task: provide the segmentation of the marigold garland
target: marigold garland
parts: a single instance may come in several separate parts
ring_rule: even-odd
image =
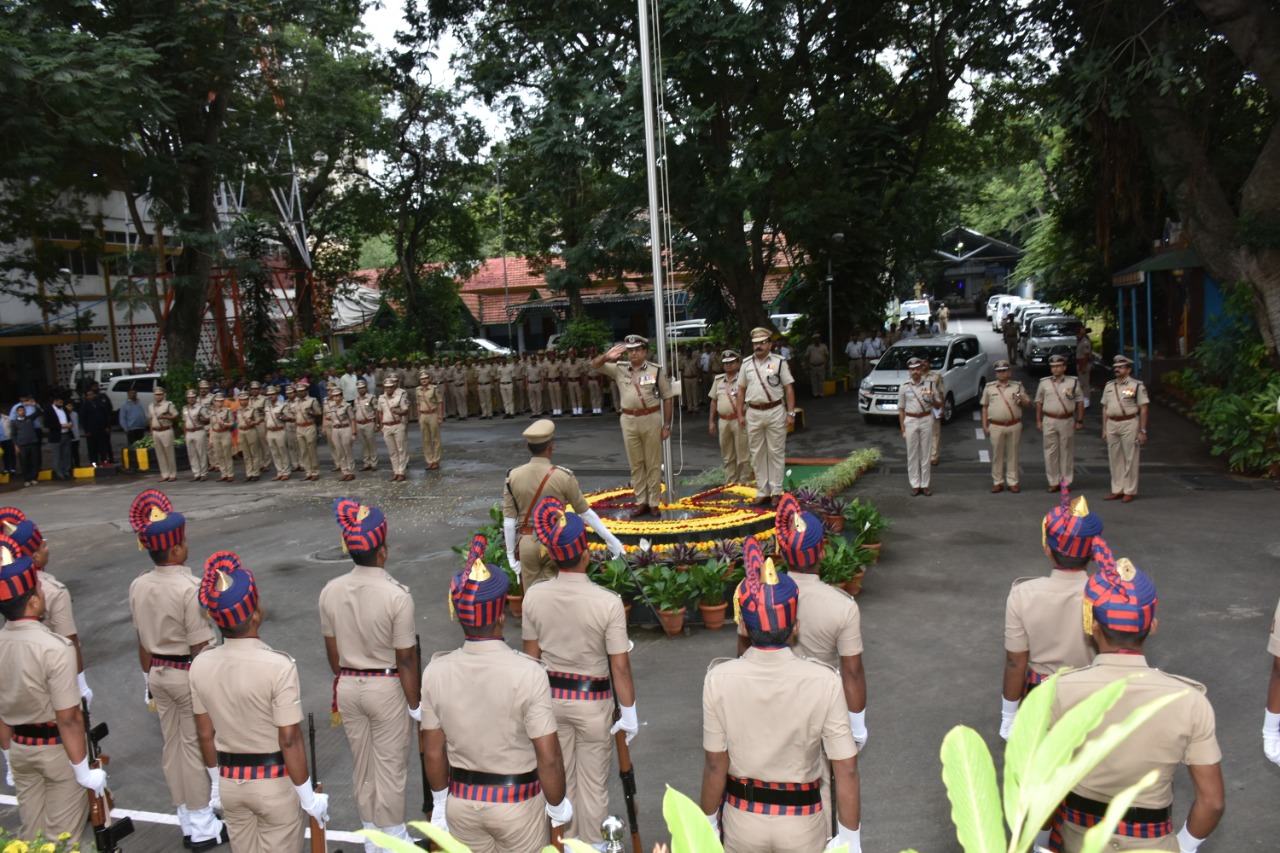
[[[660,554],[679,543],[691,544],[701,551],[710,551],[718,541],[729,540],[739,541],[749,535],[764,539],[774,536],[774,513],[772,508],[744,506],[756,497],[756,490],[750,486],[728,485],[705,491],[661,506],[663,512],[697,512],[697,517],[682,519],[637,520],[608,517],[607,512],[635,507],[633,490],[628,486],[584,494],[592,508],[603,515],[608,529],[621,540],[627,552],[640,551],[640,539],[648,540],[653,551]],[[588,546],[595,551],[604,550],[604,543],[592,540]]]

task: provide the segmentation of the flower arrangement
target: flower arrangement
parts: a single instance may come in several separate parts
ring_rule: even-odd
[[[808,487],[819,494],[835,494],[845,490],[880,460],[882,454],[878,448],[864,448],[853,452],[843,461],[807,481]]]

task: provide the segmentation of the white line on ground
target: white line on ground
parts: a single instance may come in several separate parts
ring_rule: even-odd
[[[984,449],[979,451],[979,458],[980,462],[985,463],[990,463],[990,455],[988,450]]]
[[[981,421],[981,414],[980,410],[976,409],[972,412],[972,420],[977,421]]]
[[[977,428],[979,429],[975,429],[975,438],[982,441],[985,437],[981,428]]]

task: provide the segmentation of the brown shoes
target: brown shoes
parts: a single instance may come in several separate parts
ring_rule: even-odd
[[[931,490],[928,488],[922,488],[921,490],[921,494],[925,496],[931,496]]]
[[[995,484],[990,491],[993,493],[998,493],[1004,491],[1004,486],[1001,484]]]
[[[1130,503],[1134,501],[1135,495],[1125,494],[1121,499],[1123,503]]]
[[[921,488],[912,488],[911,492],[911,496],[918,496],[921,492]]]
[[[1106,495],[1103,499],[1107,501],[1113,501],[1119,499],[1124,496],[1119,493],[1113,493]]]
[[[1016,485],[1012,485],[1008,487],[1010,492],[1015,493],[1020,493],[1020,487]]]

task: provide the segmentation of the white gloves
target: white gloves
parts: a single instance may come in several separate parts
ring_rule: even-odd
[[[824,849],[833,849],[847,846],[849,853],[861,853],[860,838],[860,828],[851,830],[846,827],[841,823],[837,822],[838,833],[833,836]]]
[[[503,523],[504,541],[508,562],[511,567],[516,573],[519,578],[520,572],[520,565],[515,556],[517,548],[517,522],[515,518],[504,518]]]
[[[579,514],[581,518],[607,545],[610,555],[615,558],[623,555],[624,551],[622,544],[608,529],[595,511],[589,509]]]
[[[153,698],[149,688],[149,673],[144,671],[142,674],[144,685],[144,702],[150,710],[153,702]]]
[[[211,785],[209,804],[210,809],[221,810],[222,806],[220,795],[220,776],[218,766],[206,768],[210,779]]]
[[[407,710],[411,718],[420,723],[421,721],[421,706],[420,704],[416,707],[412,707]]]
[[[94,791],[96,796],[100,797],[104,794],[107,778],[105,771],[99,768],[90,769],[87,756],[78,764],[73,764],[72,767],[78,784],[87,789]]]
[[[1280,765],[1280,714],[1275,714],[1267,710],[1264,717],[1263,738],[1264,753],[1269,760]]]
[[[619,705],[620,716],[610,730],[610,735],[615,734],[620,730],[626,732],[625,743],[629,746],[638,733],[638,720],[634,703],[632,706]]]
[[[999,733],[1002,739],[1007,741],[1010,735],[1013,724],[1020,704],[1020,700],[1010,701],[1002,697],[1001,722]]]
[[[8,786],[12,788],[16,787],[15,784],[11,765],[9,761],[9,750],[0,750],[3,754],[6,772],[5,775],[5,781]]]
[[[868,734],[865,722],[866,712],[865,708],[860,712],[848,712],[849,721],[852,734],[859,752],[863,751],[868,739]]]
[[[1049,849],[1051,830],[1043,829],[1036,834],[1032,849],[1033,853],[1038,853],[1042,850],[1047,852]]]
[[[328,820],[328,805],[329,799],[327,794],[315,793],[309,777],[303,784],[294,786],[302,809],[319,823],[322,829]]]
[[[433,803],[430,821],[432,825],[444,831],[449,832],[446,816],[446,805],[449,794],[449,788],[438,791],[432,791],[432,801]]]
[[[1181,853],[1195,853],[1205,839],[1198,839],[1189,832],[1185,822],[1183,828],[1177,833],[1177,839]]]
[[[86,708],[91,710],[93,691],[88,687],[84,672],[80,672],[77,676],[77,681],[80,694],[85,702]]]
[[[569,798],[565,795],[560,803],[554,806],[548,803],[546,807],[546,813],[551,820],[553,828],[565,825],[573,819],[573,808]]]
[[[713,813],[705,815],[709,822],[713,830],[718,836],[720,832],[720,821],[718,812],[713,812]]]

